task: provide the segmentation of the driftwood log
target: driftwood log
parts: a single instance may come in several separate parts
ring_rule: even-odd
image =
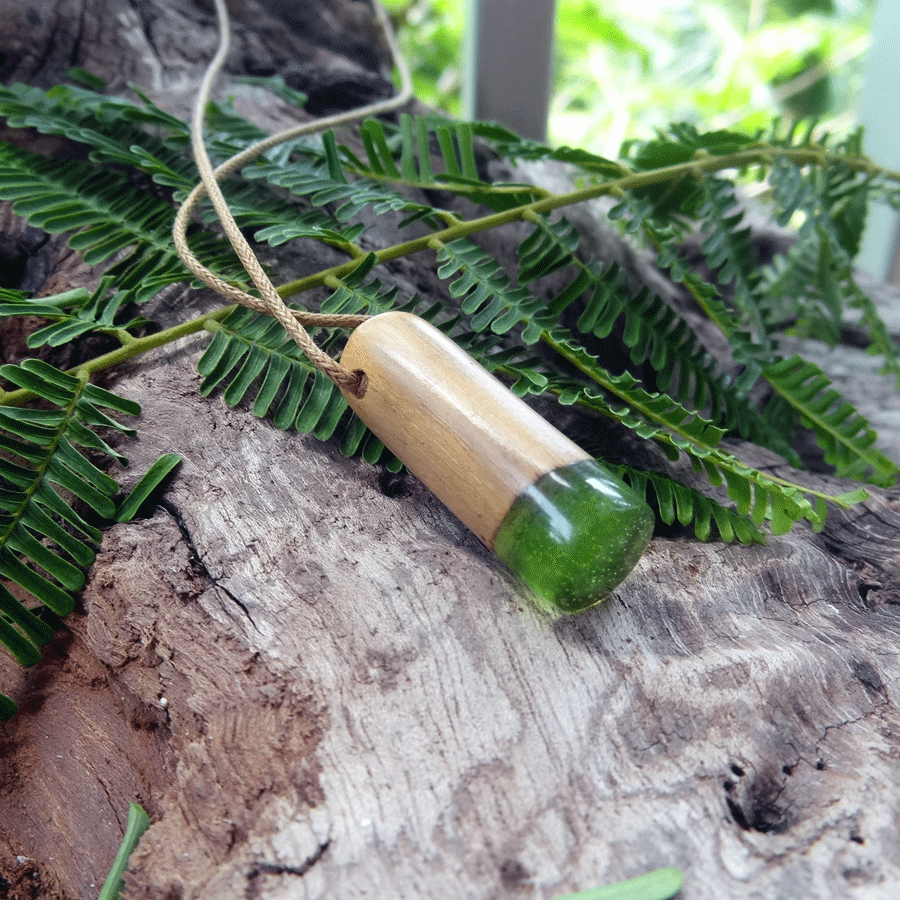
[[[152,518],[108,530],[79,609],[35,669],[22,672],[4,658],[1,672],[23,709],[0,733],[0,897],[62,899],[95,897],[120,841],[129,800],[139,800],[153,817],[127,880],[129,898],[225,900],[299,898],[550,898],[673,865],[685,871],[684,900],[747,898],[888,900],[900,896],[900,492],[880,491],[851,511],[833,515],[819,536],[803,528],[753,549],[697,541],[683,535],[657,536],[635,571],[607,604],[577,617],[553,617],[522,597],[498,563],[415,480],[389,477],[324,445],[197,394],[200,337],[135,362],[115,375],[114,387],[144,406],[139,439],[127,447],[136,474],[162,452],[178,451],[185,461]],[[94,71],[123,91],[130,81],[183,115],[215,41],[210,4],[161,0],[0,0],[0,75],[49,87],[73,64]],[[368,4],[356,0],[265,4],[238,0],[230,74],[281,72],[323,112],[391,91]],[[6,210],[0,222],[0,263],[28,290],[49,292],[96,279],[64,246],[25,227]],[[842,386],[878,424],[888,453],[900,446],[900,407],[863,352],[841,347]],[[269,254],[285,278],[329,265],[328,250],[300,247]],[[426,259],[397,262],[385,276],[411,291],[442,292]],[[151,316],[166,325],[214,300],[181,289],[154,300]],[[20,335],[3,334],[3,362],[21,354]],[[779,469],[780,460],[744,445],[749,462]],[[254,112],[263,123],[283,123],[284,110],[275,105]],[[898,293],[878,288],[888,314],[897,309]]]

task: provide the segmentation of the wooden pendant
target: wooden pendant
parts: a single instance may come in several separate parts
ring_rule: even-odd
[[[348,370],[365,372],[365,388],[362,398],[344,392],[350,406],[389,449],[533,591],[561,610],[573,612],[600,602],[631,571],[651,539],[654,517],[646,503],[629,487],[525,404],[438,329],[412,314],[390,311],[367,320],[351,334],[340,361]]]

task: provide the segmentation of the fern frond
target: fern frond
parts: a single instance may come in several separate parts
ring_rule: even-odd
[[[101,535],[92,518],[110,521],[116,516],[117,482],[90,461],[85,451],[93,451],[124,464],[128,462],[99,435],[97,428],[133,435],[135,431],[110,416],[109,412],[135,416],[141,411],[137,404],[58,370],[43,361],[30,359],[19,365],[0,366],[0,377],[39,396],[44,404],[41,408],[0,407],[0,576],[58,615],[65,616],[74,606],[73,594],[83,586],[85,570],[92,564]],[[22,663],[28,665],[37,661],[39,648],[53,635],[50,629],[4,585],[0,583],[0,640]],[[91,510],[90,515],[75,510],[75,499]]]
[[[469,317],[471,327],[477,331],[504,334],[521,322],[527,323],[522,338],[527,345],[538,341],[542,329],[556,323],[555,315],[543,308],[542,302],[523,288],[512,284],[497,262],[483,250],[464,237],[446,244],[434,240],[431,245],[437,252],[438,276],[448,282],[450,295],[459,299],[462,312]]]
[[[632,142],[625,147],[625,161],[635,170],[641,172],[676,166],[712,156],[728,156],[752,148],[757,142],[756,137],[727,131],[700,132],[695,126],[685,123],[674,123],[651,140]],[[699,208],[705,197],[704,185],[705,175],[685,168],[676,179],[645,185],[634,191],[634,199],[649,206],[649,219],[663,225],[671,224],[673,218],[684,217],[697,221]]]
[[[754,335],[765,351],[769,352],[769,335],[756,298],[759,276],[751,227],[744,222],[744,214],[737,200],[735,185],[721,178],[708,177],[702,180],[702,200],[697,210],[697,216],[702,222],[700,229],[704,237],[701,244],[701,249],[718,285],[728,290],[731,301],[736,306],[741,324]]]
[[[837,157],[830,165],[823,168],[818,175],[822,182],[820,193],[822,209],[827,213],[831,228],[836,237],[837,244],[849,259],[855,258],[859,252],[864,234],[869,203],[870,175],[854,170]]]
[[[544,342],[585,375],[606,391],[626,403],[629,411],[695,445],[709,449],[718,446],[726,431],[682,405],[669,395],[645,390],[634,377],[627,373],[614,375],[601,366],[596,356],[592,355],[573,339],[569,333],[561,329],[543,333]]]
[[[513,162],[521,160],[528,161],[546,161],[551,160],[567,164],[575,167],[587,175],[602,178],[615,178],[630,174],[631,170],[621,162],[608,159],[580,148],[574,148],[567,146],[551,147],[519,135],[494,122],[475,121],[469,124],[474,135],[489,142],[493,150],[500,158]]]
[[[657,376],[657,385],[665,392],[678,375],[674,399],[681,403],[689,401],[695,410],[709,405],[711,418],[725,427],[780,453],[793,462],[800,463],[788,441],[772,427],[737,386],[717,373],[714,360],[699,343],[694,332],[666,303],[646,289],[633,296],[622,271],[614,263],[599,273],[572,256],[578,240],[564,220],[552,225],[541,217],[533,215],[528,218],[537,226],[519,248],[524,281],[574,263],[579,273],[549,306],[548,311],[557,316],[574,301],[586,296],[585,305],[577,324],[578,330],[602,338],[608,336],[616,321],[623,321],[623,342],[629,347],[632,361],[639,365],[649,361]]]
[[[92,296],[86,288],[78,288],[56,295],[32,300],[28,292],[4,288],[0,288],[0,316],[5,317],[31,315],[47,318],[52,318],[63,315],[70,310],[78,310],[85,306],[91,300]]]
[[[799,229],[797,242],[785,253],[776,258],[763,273],[762,293],[768,308],[766,314],[772,322],[794,335],[814,337],[834,347],[838,342],[847,311],[853,309],[861,311],[860,325],[867,331],[870,343],[867,352],[882,359],[881,372],[894,377],[900,388],[900,347],[892,338],[874,303],[860,288],[855,277],[853,262],[864,223],[866,200],[872,188],[865,177],[838,162],[814,178],[801,176],[799,168],[783,162],[777,167],[782,174],[774,181],[777,197],[786,180],[785,171],[794,171],[793,180],[803,187],[790,198],[791,210],[802,209],[806,219]]]
[[[272,196],[272,191],[261,190],[261,185],[251,182],[243,182],[237,185],[225,185],[223,192],[237,224],[242,228],[253,229],[255,240],[277,246],[296,239],[313,239],[352,252],[355,241],[365,229],[363,224],[345,225],[336,223],[333,217],[319,209],[302,209],[298,205]],[[203,221],[214,224],[219,220],[210,206],[204,211]]]
[[[227,158],[238,151],[267,137],[267,133],[258,126],[239,114],[230,102],[222,104],[211,102],[206,111],[204,131],[210,144],[210,153]]]
[[[150,504],[162,484],[173,470],[181,464],[181,457],[173,453],[167,453],[158,458],[148,469],[117,508],[116,521],[120,523],[129,522],[138,516],[140,510]]]
[[[584,264],[574,254],[577,238],[564,220],[552,225],[540,216],[532,215],[527,218],[535,224],[535,229],[519,248],[524,281],[572,263],[576,267],[577,275],[547,306],[547,314],[558,317],[572,304],[583,299],[584,305],[576,326],[581,333],[603,338],[610,334],[616,322],[622,322],[622,337],[635,364],[649,363],[655,373],[657,387],[665,392],[674,387],[673,396],[679,403],[690,403],[695,410],[709,409],[708,417],[745,438],[774,450],[796,465],[801,463],[783,432],[774,427],[733,381],[718,373],[715,361],[700,343],[691,327],[664,301],[646,288],[633,293],[622,270],[613,262],[601,270]]]
[[[375,181],[362,177],[348,178],[340,156],[333,132],[325,132],[322,136],[322,151],[317,151],[308,146],[296,148],[297,157],[287,167],[275,162],[264,160],[245,167],[244,176],[251,179],[264,179],[270,184],[288,191],[295,196],[308,198],[315,207],[334,205],[334,218],[341,223],[348,222],[370,205],[377,216],[396,211],[406,213],[404,224],[435,214],[432,208],[411,200]]]
[[[398,290],[394,287],[385,289],[378,279],[366,280],[377,261],[375,254],[370,254],[363,258],[350,274],[340,279],[332,276],[325,279],[325,284],[333,291],[322,303],[321,312],[332,314],[359,314],[374,315],[394,309],[402,308],[409,311],[416,307],[419,302],[416,296],[408,304],[399,304],[398,299]]]
[[[684,526],[691,526],[696,536],[702,540],[709,540],[713,535],[713,525],[721,541],[730,543],[736,540],[745,545],[765,543],[766,536],[744,512],[724,506],[716,500],[661,473],[638,470],[625,466],[610,466],[613,470],[641,495],[654,505],[664,523],[671,525],[677,521]]]
[[[115,333],[129,332],[147,324],[147,320],[139,316],[124,320],[121,314],[127,306],[128,295],[112,290],[113,282],[111,278],[103,277],[92,295],[86,289],[77,289],[55,296],[29,300],[26,295],[0,303],[0,318],[16,316],[36,316],[51,320],[51,324],[30,333],[26,342],[28,347],[33,349],[46,345],[55,347],[61,346],[88,332]]]
[[[779,329],[798,336],[813,336],[833,346],[838,342],[847,303],[846,283],[853,280],[851,258],[841,244],[842,239],[830,214],[822,207],[824,186],[828,180],[820,173],[815,177],[804,177],[808,190],[803,194],[804,205],[799,207],[805,218],[798,232],[798,240],[787,252],[777,257],[763,272],[760,295],[764,315],[772,330]],[[812,188],[816,181],[820,182],[818,191]]]
[[[879,371],[883,374],[893,376],[896,389],[900,391],[900,345],[891,337],[886,324],[870,297],[864,293],[855,280],[851,279],[847,285],[847,291],[849,295],[848,306],[861,312],[860,324],[868,333],[869,344],[867,351],[870,355],[880,357],[882,361]]]
[[[93,193],[98,183],[88,181],[81,193],[98,201],[96,207],[84,209],[76,203],[68,207],[70,219],[42,221],[43,212],[31,211],[25,201],[16,205],[16,211],[29,217],[33,225],[52,231],[82,229],[69,241],[92,265],[134,246],[135,250],[120,270],[111,270],[126,288],[140,287],[139,301],[166,285],[187,275],[168,251],[171,206],[132,186],[124,196],[120,189],[124,181],[117,172],[123,166],[143,172],[159,184],[175,189],[175,197],[183,197],[192,189],[198,178],[189,150],[189,130],[186,124],[162,111],[138,91],[142,104],[66,85],[45,91],[21,85],[0,89],[0,111],[17,127],[33,127],[45,133],[56,134],[91,147],[90,160],[114,172],[107,197]],[[333,219],[316,210],[301,211],[258,186],[245,182],[226,185],[226,193],[240,225],[257,229],[257,239],[276,244],[299,237],[309,237],[346,248],[363,228],[335,228]],[[227,156],[263,136],[263,132],[225,106],[213,105],[209,112],[208,142],[212,153]],[[226,245],[203,233],[190,238],[198,256],[210,259],[220,274],[243,274]],[[291,147],[273,149],[265,162],[277,157],[283,166]],[[24,186],[25,197],[40,196],[39,185]],[[62,170],[60,174],[71,181],[81,174]],[[146,285],[138,285],[138,278],[128,278],[134,268]],[[207,208],[206,221],[215,220]],[[114,207],[111,198],[122,198]],[[44,184],[45,195],[53,188]],[[157,215],[150,214],[155,203]]]
[[[866,419],[831,387],[831,382],[815,364],[805,361],[798,356],[768,366],[764,373],[767,380],[777,392],[797,410],[804,425],[814,430],[825,453],[826,461],[833,465],[839,477],[853,478],[882,486],[888,486],[896,482],[900,468],[873,446],[877,436]]]
[[[362,159],[344,144],[332,152],[326,132],[325,145],[332,177],[339,179],[350,175],[361,180],[363,195],[380,198],[379,207],[385,210],[396,208],[397,198],[403,196],[391,190],[390,184],[423,190],[441,190],[465,197],[474,203],[484,205],[498,212],[515,208],[545,195],[545,191],[532,185],[517,183],[497,183],[485,180],[478,170],[476,149],[474,141],[475,129],[472,123],[452,121],[435,115],[413,117],[401,113],[398,129],[376,120],[368,120],[359,128],[367,160]],[[434,208],[428,208],[404,220],[404,224],[437,212]]]
[[[450,120],[438,116],[412,117],[403,113],[400,120],[400,128],[389,137],[381,121],[370,119],[365,121],[359,129],[369,164],[363,163],[343,147],[348,159],[357,169],[419,186],[433,186],[443,173],[444,179],[480,183],[481,179],[476,166],[472,127],[469,123]],[[430,157],[434,144],[439,151],[445,172],[435,174]]]
[[[607,392],[620,398],[627,405],[618,408],[601,392],[560,376],[548,376],[548,389],[564,404],[576,403],[603,415],[615,419],[645,440],[652,440],[674,461],[683,453],[688,457],[694,470],[705,475],[713,486],[724,485],[739,514],[749,515],[756,526],[768,519],[773,534],[783,534],[796,522],[807,519],[815,529],[823,526],[827,512],[825,501],[846,505],[865,497],[865,492],[834,496],[827,496],[770,476],[746,465],[719,446],[723,430],[677,403],[668,395],[647,393],[629,374],[614,376],[602,369],[595,358],[560,331],[545,335],[546,342]]]
[[[684,452],[696,472],[703,473],[713,486],[725,485],[729,497],[735,504],[737,516],[747,516],[755,529],[768,519],[773,534],[784,534],[797,522],[806,519],[817,529],[823,527],[827,510],[824,500],[844,505],[864,499],[865,494],[826,497],[815,494],[816,502],[811,502],[800,487],[768,476],[746,465],[731,454],[718,447],[705,446],[652,421],[652,417],[636,414],[627,407],[612,407],[600,394],[588,388],[562,385],[552,378],[548,390],[557,394],[561,403],[575,403],[614,419],[643,439],[653,441],[674,461]],[[702,517],[710,508],[688,502],[685,498],[693,497],[692,493],[681,495],[683,515],[678,518],[683,525],[692,524],[695,508]],[[746,528],[738,529],[731,523],[736,535],[746,534]],[[665,504],[670,494],[664,493],[659,499]]]
[[[773,210],[776,222],[783,227],[788,225],[798,209],[807,209],[813,199],[814,191],[811,181],[805,177],[801,167],[781,155],[775,159],[768,173],[768,182],[772,192]]]
[[[136,88],[132,88],[141,102],[137,103],[127,98],[105,96],[102,92],[66,85],[57,86],[48,91],[20,84],[0,87],[0,112],[12,127],[32,127],[46,134],[54,134],[90,147],[90,160],[114,171],[124,166],[148,174],[157,184],[174,189],[176,198],[182,199],[194,187],[199,177],[190,152],[190,132],[186,123],[167,113]],[[264,136],[264,132],[225,105],[209,104],[206,139],[211,155],[226,158]],[[274,79],[255,79],[259,83],[298,99],[302,97]],[[267,158],[277,158],[284,162],[292,151],[289,145],[268,151]]]
[[[221,387],[225,403],[233,407],[246,400],[251,401],[253,413],[260,417],[270,416],[276,428],[311,433],[323,441],[342,431],[341,451],[348,455],[359,452],[367,461],[376,462],[383,456],[383,446],[371,434],[349,427],[351,415],[345,401],[337,388],[310,363],[276,320],[239,307],[220,323],[210,323],[213,337],[197,365],[202,378],[201,395],[208,396]],[[334,343],[336,336],[323,342],[326,349]]]
[[[57,135],[90,147],[90,160],[108,166],[126,166],[147,172],[160,184],[190,190],[196,178],[194,166],[186,150],[189,144],[189,130],[187,124],[162,110],[138,92],[141,104],[119,97],[108,97],[95,91],[67,85],[56,86],[48,91],[21,84],[0,87],[0,116],[5,117],[10,128],[36,128],[40,133]]]
[[[552,223],[546,217],[531,213],[525,219],[535,226],[517,248],[519,263],[518,281],[522,284],[529,284],[567,266],[579,264],[575,255],[580,241],[580,237],[576,228],[563,217]]]
[[[739,316],[724,301],[719,288],[688,268],[680,256],[681,240],[685,226],[678,220],[662,224],[656,221],[657,213],[649,200],[630,193],[608,212],[609,218],[621,224],[626,233],[643,235],[657,255],[657,265],[677,284],[682,284],[695,300],[705,314],[728,339],[734,361],[746,367],[737,385],[740,393],[747,393],[759,377],[763,362],[771,359],[771,350],[760,343]],[[693,190],[696,200],[701,194],[696,186]]]
[[[0,144],[0,199],[12,201],[14,211],[33,225],[51,233],[74,232],[68,240],[71,247],[81,252],[86,263],[94,265],[106,262],[114,255],[130,249],[126,256],[109,267],[105,274],[114,279],[119,290],[129,299],[139,302],[154,296],[163,286],[185,280],[190,276],[174,250],[170,236],[172,209],[168,203],[130,185],[126,178],[80,161],[55,161],[10,145]],[[223,277],[230,277],[242,270],[229,245],[210,233],[195,233],[190,240],[192,249]]]

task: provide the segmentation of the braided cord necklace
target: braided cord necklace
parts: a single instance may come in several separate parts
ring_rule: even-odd
[[[239,229],[219,186],[219,181],[279,143],[397,109],[412,97],[411,80],[383,8],[374,0],[376,14],[401,77],[402,87],[393,98],[294,127],[256,143],[214,169],[203,144],[203,122],[211,87],[227,56],[230,26],[224,0],[215,0],[220,29],[220,44],[200,86],[191,121],[192,148],[202,178],[177,213],[172,234],[179,256],[197,277],[227,299],[276,318],[312,363],[339,387],[351,408],[387,447],[538,596],[564,612],[575,612],[604,600],[635,566],[652,536],[654,517],[643,498],[519,399],[437,328],[411,314],[394,311],[372,316],[322,315],[289,310]],[[261,297],[257,298],[220,279],[197,259],[186,243],[186,229],[194,209],[205,194],[209,196],[225,232]],[[338,362],[315,344],[304,325],[353,328]]]
[[[346,112],[294,126],[261,140],[213,168],[203,140],[204,119],[213,83],[224,65],[230,42],[230,22],[225,0],[215,0],[220,35],[218,48],[200,84],[191,119],[191,145],[201,179],[179,209],[173,227],[173,241],[179,256],[195,276],[228,300],[275,317],[312,363],[341,388],[357,394],[360,387],[360,376],[351,372],[317,346],[305,327],[330,327],[353,328],[365,321],[367,316],[317,314],[290,309],[278,293],[237,224],[222,193],[219,182],[275,146],[294,139],[392,111],[406,104],[412,98],[412,84],[408,68],[399,49],[387,14],[379,2],[374,3],[377,20],[390,48],[393,62],[401,77],[401,89],[395,96]],[[226,282],[206,267],[191,251],[186,240],[186,230],[192,215],[204,195],[208,194],[227,237],[248,275],[260,293],[258,298]]]

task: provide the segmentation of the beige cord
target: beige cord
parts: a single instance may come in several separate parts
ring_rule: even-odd
[[[274,146],[292,139],[397,109],[412,97],[411,78],[398,47],[387,15],[378,0],[371,0],[401,79],[401,90],[394,97],[347,112],[305,123],[273,135],[247,148],[213,169],[203,141],[204,116],[212,85],[225,61],[229,49],[230,27],[225,0],[215,0],[220,32],[219,46],[200,85],[191,120],[191,144],[201,179],[178,211],[173,228],[173,240],[179,256],[192,273],[218,293],[229,300],[275,317],[314,365],[339,386],[355,394],[360,390],[360,374],[349,371],[317,346],[303,326],[316,327],[355,327],[368,317],[362,316],[302,313],[288,309],[237,225],[219,186],[219,181]],[[186,230],[194,209],[205,194],[209,195],[227,237],[261,296],[257,298],[224,281],[203,265],[187,246]]]

